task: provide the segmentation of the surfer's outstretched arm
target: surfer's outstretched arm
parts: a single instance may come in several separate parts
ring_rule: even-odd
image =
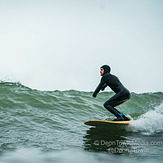
[[[100,91],[101,90],[103,89],[103,91],[106,87],[106,85],[107,87],[106,82],[104,77],[102,77],[100,82],[93,94],[94,99]],[[105,88],[104,88],[104,87],[105,87]]]

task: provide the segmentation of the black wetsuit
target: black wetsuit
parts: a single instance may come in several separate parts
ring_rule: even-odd
[[[114,107],[121,104],[126,101],[130,98],[130,92],[124,87],[120,81],[116,76],[111,74],[110,71],[110,67],[107,65],[103,65],[105,66],[100,67],[104,69],[104,74],[102,76],[101,81],[97,87],[93,94],[93,98],[94,96],[95,98],[100,91],[100,90],[104,90],[108,85],[116,94],[107,101],[104,103],[104,107],[118,118],[121,120],[129,120],[128,118],[123,115],[123,118],[121,117],[120,112],[116,109]]]

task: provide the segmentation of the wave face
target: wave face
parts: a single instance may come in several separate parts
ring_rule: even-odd
[[[151,154],[155,158],[157,154],[163,155],[161,146],[148,145],[147,152],[136,153],[132,150],[139,150],[143,147],[139,145],[131,144],[131,141],[147,141],[149,142],[154,141],[161,144],[163,133],[163,93],[161,92],[137,94],[133,92],[131,99],[125,103],[117,107],[118,110],[123,111],[130,108],[134,108],[138,106],[142,106],[156,109],[153,110],[142,108],[126,111],[125,114],[137,121],[128,126],[122,128],[113,126],[109,128],[97,128],[86,126],[83,123],[88,120],[95,119],[114,119],[113,115],[103,108],[103,103],[110,98],[114,94],[111,92],[101,92],[95,100],[92,96],[92,92],[85,92],[72,90],[64,91],[40,91],[31,89],[19,83],[5,82],[0,82],[0,125],[1,129],[0,136],[0,153],[10,153],[15,151],[14,158],[16,157],[17,153],[20,153],[20,149],[24,149],[28,153],[29,149],[35,149],[39,150],[38,157],[42,156],[41,152],[53,152],[59,157],[60,154],[54,152],[59,150],[63,154],[66,149],[68,153],[74,155],[68,150],[77,150],[77,156],[82,151],[81,157],[86,159],[81,161],[87,161],[87,151],[97,152],[107,152],[106,158],[108,155],[108,151],[113,147],[112,153],[124,154],[114,149],[116,148],[123,147],[121,145],[113,142],[124,141],[122,142],[130,141],[130,144],[126,145],[128,150],[125,159],[128,159],[128,155],[134,155],[136,158],[138,154],[146,157]],[[6,156],[3,156],[0,161],[9,162]],[[105,142],[112,141],[112,144],[109,145],[105,143],[99,144],[101,141]],[[89,162],[95,160],[93,155],[89,160]],[[44,153],[45,158],[48,156]],[[68,158],[65,155],[65,160]],[[95,141],[99,143],[94,144]]]

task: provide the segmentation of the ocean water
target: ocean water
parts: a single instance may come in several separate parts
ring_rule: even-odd
[[[83,162],[88,163],[92,162],[96,163],[115,162],[141,162],[145,163],[156,162],[162,162],[163,156],[163,93],[161,92],[136,94],[137,93],[132,93],[131,99],[125,103],[117,107],[120,111],[141,106],[155,109],[155,110],[140,108],[125,112],[127,116],[135,120],[136,121],[127,126],[118,126],[112,125],[108,127],[93,127],[84,125],[84,121],[95,119],[100,119],[102,120],[115,118],[108,111],[103,108],[103,103],[114,94],[111,92],[101,92],[95,100],[92,96],[92,92],[85,92],[73,90],[63,91],[42,91],[31,89],[19,83],[5,82],[1,82],[0,85],[0,163],[37,163],[60,162],[64,163]]]

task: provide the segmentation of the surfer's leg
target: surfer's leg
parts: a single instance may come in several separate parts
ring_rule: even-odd
[[[129,99],[124,99],[124,97],[123,97],[118,94],[115,95],[107,101],[104,103],[104,107],[118,118],[114,120],[126,120],[124,121],[129,120],[125,115],[121,116],[119,111],[115,108],[114,107],[119,105],[123,103]]]
[[[117,119],[115,120],[122,121],[123,121],[123,117],[119,114],[121,113],[111,105],[110,100],[109,100],[105,102],[104,105],[105,108],[117,117]]]
[[[116,103],[111,106],[120,114],[120,112],[114,107],[117,106],[127,101],[128,99],[125,100],[119,102],[118,101],[116,105]],[[122,116],[124,120],[125,121],[129,121],[130,119],[123,114]]]

